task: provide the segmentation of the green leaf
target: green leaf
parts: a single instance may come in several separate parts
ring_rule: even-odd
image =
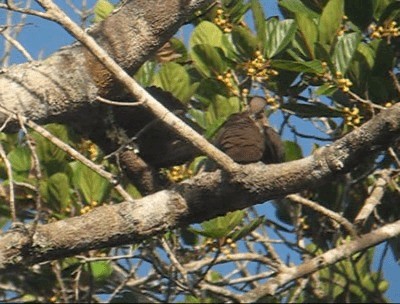
[[[81,192],[86,202],[89,203],[95,201],[101,203],[106,194],[109,190],[110,186],[107,180],[99,175],[95,172],[86,166],[79,162],[74,162],[69,164],[71,165],[73,172],[73,180],[74,184]]]
[[[271,66],[275,68],[291,71],[295,72],[306,73],[310,73],[319,74],[324,72],[324,68],[320,60],[315,60],[304,62],[295,61],[287,60],[271,60]]]
[[[295,160],[300,159],[303,157],[302,150],[300,146],[295,142],[291,141],[284,141],[285,153],[285,160],[286,162]]]
[[[32,131],[32,137],[34,138],[36,145],[36,151],[38,155],[40,160],[47,163],[61,162],[65,160],[67,156],[67,154],[55,145],[38,133]],[[67,126],[59,124],[49,124],[44,127],[54,136],[66,143],[70,143],[70,139],[69,132]]]
[[[233,241],[235,241],[239,240],[248,235],[253,231],[259,227],[264,221],[264,217],[262,216],[252,220],[250,223],[241,228],[230,236]]]
[[[191,227],[190,230],[201,235],[212,238],[220,238],[228,236],[232,231],[235,227],[239,225],[243,219],[245,214],[243,210],[237,211],[228,213],[224,216],[219,217],[206,221],[201,224],[202,230],[196,229]]]
[[[222,74],[226,71],[227,67],[227,61],[221,48],[214,47],[210,45],[206,44],[196,44],[192,49],[191,55],[196,67],[200,73],[207,77],[209,77]]]
[[[105,19],[114,9],[114,5],[110,2],[107,0],[98,0],[95,6],[94,7],[94,22],[96,23],[101,21]]]
[[[58,206],[62,209],[68,206],[70,202],[70,186],[69,179],[67,175],[63,173],[55,173],[48,179],[47,186],[47,190],[49,195],[48,198],[53,206],[53,202],[58,202],[57,206]]]
[[[394,0],[373,0],[373,4],[374,18],[378,21],[381,17],[383,13],[389,6],[393,1]]]
[[[251,0],[251,7],[253,18],[255,28],[258,40],[263,47],[264,48],[266,40],[266,30],[265,17],[262,5],[261,5],[259,0]],[[263,52],[263,48],[261,51]]]
[[[332,58],[332,60],[335,66],[336,70],[340,72],[344,75],[345,74],[354,55],[357,49],[361,39],[361,35],[358,33],[351,33],[338,37],[338,38]]]
[[[7,157],[11,164],[13,171],[20,172],[26,172],[30,170],[31,168],[31,154],[30,150],[26,147],[18,147],[9,152],[7,156]]]
[[[304,14],[296,13],[295,18],[301,34],[301,36],[307,48],[307,52],[310,58],[315,58],[314,45],[318,38],[318,29],[315,20]]]
[[[224,44],[223,39],[223,34],[219,27],[213,23],[206,21],[202,21],[193,31],[192,35],[189,41],[190,49],[197,45],[202,45],[206,44],[212,46],[219,47],[223,50]]]
[[[318,28],[319,36],[319,42],[323,45],[330,45],[333,40],[337,35],[337,33],[340,27],[342,22],[342,18],[344,14],[344,0],[330,0],[324,8],[320,19]]]
[[[311,18],[315,18],[319,17],[319,14],[309,8],[300,0],[280,0],[279,2],[279,6],[283,7],[295,14],[303,14]]]
[[[96,261],[90,263],[90,267],[93,277],[96,282],[102,282],[109,278],[113,272],[113,269],[109,262],[105,261]]]
[[[291,42],[294,38],[296,31],[296,23],[292,20],[287,19],[282,21],[277,21],[274,17],[266,22],[266,35],[265,56],[268,58],[272,58],[279,53],[285,49]]]
[[[232,30],[232,40],[238,52],[245,58],[251,58],[254,54],[258,47],[259,43],[256,37],[247,29],[241,26],[234,26]]]
[[[184,67],[174,62],[170,62],[163,64],[161,68],[158,73],[154,76],[152,84],[163,89],[172,93],[176,98],[185,103],[188,101],[193,94],[193,90],[191,88],[190,77],[188,73]]]
[[[330,96],[335,92],[336,92],[338,88],[334,85],[327,83],[319,87],[314,93],[315,94],[318,96],[324,95],[326,96]]]
[[[233,0],[235,1],[228,0],[227,2],[226,0],[224,5],[226,9],[226,13],[228,14],[230,19],[233,23],[237,23],[241,20],[243,19],[244,14],[248,11],[250,7],[250,3],[242,3],[245,1],[237,0]]]
[[[329,107],[321,103],[309,104],[291,103],[287,103],[282,106],[282,108],[297,115],[297,116],[305,118],[312,117],[340,117],[342,116],[342,112],[338,110]]]
[[[398,1],[392,1],[394,0],[390,1],[389,0],[390,4],[386,2],[389,2],[387,1],[382,1],[380,2],[385,2],[387,3],[380,15],[379,18],[377,18],[381,24],[385,21],[388,20],[398,20],[400,16],[400,2]]]
[[[217,94],[214,97],[205,115],[210,125],[212,125],[218,120],[222,119],[226,119],[230,114],[236,113],[240,111],[240,99],[235,96],[229,98],[225,96]],[[208,129],[206,133],[208,135]]]
[[[151,82],[152,83],[155,73],[157,65],[156,62],[152,61],[146,61],[135,74],[134,77],[143,87],[150,86]]]
[[[347,73],[352,81],[353,85],[352,90],[354,90],[360,94],[367,89],[367,83],[371,73],[371,71],[374,65],[375,59],[375,51],[371,48],[369,44],[364,43],[360,43],[348,68]]]
[[[372,69],[374,65],[375,61],[375,52],[368,44],[364,43],[360,43],[358,46],[357,51],[358,52],[363,56],[367,65],[369,69]]]

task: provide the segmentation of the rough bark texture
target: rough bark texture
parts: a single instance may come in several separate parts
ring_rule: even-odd
[[[235,210],[244,208],[271,199],[308,188],[312,188],[353,168],[365,157],[369,157],[374,152],[382,149],[400,135],[400,103],[383,112],[365,124],[329,146],[320,149],[307,158],[283,164],[265,165],[260,163],[242,166],[241,174],[231,177],[218,171],[210,173],[204,173],[181,183],[170,189],[161,191],[130,203],[99,207],[88,214],[44,225],[39,225],[31,240],[26,232],[15,229],[0,236],[0,272],[14,267],[67,256],[91,249],[125,244],[139,241],[171,228],[199,222]]]
[[[21,114],[29,119],[40,122],[58,121],[62,122],[66,121],[79,129],[98,128],[97,122],[102,120],[95,118],[104,116],[103,111],[97,107],[96,96],[109,97],[113,99],[122,94],[122,89],[113,79],[110,73],[83,47],[79,44],[74,44],[55,53],[45,60],[13,66],[0,75],[0,88],[8,88],[0,90],[0,106]],[[191,1],[187,0],[136,0],[127,2],[102,22],[93,26],[89,32],[98,42],[117,62],[123,68],[130,73],[134,73],[149,57],[169,39],[198,7],[212,1],[206,0]],[[0,125],[7,119],[4,114],[0,114]]]

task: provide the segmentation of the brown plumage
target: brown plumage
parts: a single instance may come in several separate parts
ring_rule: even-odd
[[[236,162],[244,164],[261,161],[265,163],[278,163],[284,161],[284,147],[279,135],[269,126],[264,112],[264,108],[266,104],[265,99],[260,97],[253,97],[249,104],[249,109],[240,113],[232,114],[221,127],[215,138],[214,143],[218,148],[232,158]]]
[[[200,154],[200,151],[189,142],[178,135],[159,119],[154,118],[136,134],[136,143],[139,149],[139,156],[147,163],[157,168],[182,164]],[[155,98],[186,123],[198,132],[202,133],[202,129],[195,123],[185,116],[187,110],[184,104],[182,103],[169,92],[156,87],[146,88]]]

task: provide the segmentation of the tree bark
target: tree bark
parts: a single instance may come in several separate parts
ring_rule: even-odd
[[[315,187],[352,169],[365,158],[389,145],[400,135],[400,103],[387,110],[383,111],[361,127],[356,129],[331,145],[319,149],[312,155],[303,159],[281,164],[265,165],[259,163],[241,166],[241,174],[232,176],[219,171],[200,174],[173,187],[169,190],[163,190],[130,203],[126,202],[115,205],[101,206],[84,215],[43,225],[38,225],[31,239],[25,231],[14,229],[0,236],[0,272],[9,270],[10,268],[68,256],[92,249],[121,245],[139,241],[172,228],[200,222],[231,211],[241,209],[308,188]]]
[[[124,94],[121,86],[115,81],[111,73],[84,47],[79,42],[58,51],[45,60],[32,62],[10,67],[0,75],[0,106],[40,123],[51,122],[66,122],[80,129],[97,128],[97,121],[102,120],[104,114],[96,101],[97,96],[108,97],[114,99]],[[114,11],[108,18],[90,28],[88,32],[116,61],[123,69],[132,74],[158,49],[177,31],[200,6],[211,2],[211,0],[137,0],[125,2],[122,7]],[[0,113],[0,125],[7,119],[6,115]]]

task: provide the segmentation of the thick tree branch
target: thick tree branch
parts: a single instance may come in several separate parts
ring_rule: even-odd
[[[25,233],[13,229],[0,237],[0,270],[3,271],[16,266],[35,263],[67,256],[92,249],[120,245],[139,241],[171,228],[199,222],[233,211],[321,184],[353,168],[364,158],[390,144],[400,133],[400,103],[381,113],[362,126],[331,145],[320,149],[307,158],[282,164],[271,165],[253,164],[242,166],[241,174],[234,177],[225,174],[220,171],[200,174],[175,186],[170,190],[164,190],[135,201],[131,204],[127,202],[115,205],[98,207],[88,214],[56,222],[38,226],[32,239]]]
[[[154,98],[133,79],[129,73],[135,66],[126,66],[121,58],[126,58],[126,45],[122,43],[125,48],[121,49],[120,43],[116,43],[115,33],[108,35],[110,30],[119,31],[118,27],[113,26],[112,20],[119,13],[124,15],[118,18],[128,17],[135,20],[133,27],[124,29],[130,34],[123,32],[124,39],[129,39],[135,29],[146,37],[163,34],[169,38],[179,27],[190,12],[201,5],[211,1],[203,0],[194,1],[184,0],[167,1],[162,4],[158,0],[148,1],[127,1],[125,5],[108,18],[96,28],[90,31],[91,37],[76,24],[50,0],[39,0],[40,5],[46,10],[48,18],[60,24],[88,49],[82,51],[86,60],[84,67],[88,68],[89,77],[99,95],[121,95],[119,84],[123,85],[125,90],[139,101],[157,117],[165,123],[178,134],[190,142],[200,150],[212,158],[223,168],[228,172],[234,172],[238,170],[238,166],[226,155],[213,146],[204,138],[187,125]],[[182,16],[175,21],[174,26],[164,24],[167,28],[158,28],[158,23],[153,24],[149,21],[154,18],[154,11],[158,11],[156,21],[164,16],[165,11],[161,11],[166,7],[174,7],[167,10],[170,14]],[[26,116],[27,109],[5,108]],[[12,79],[12,84],[16,82],[23,85],[31,79],[16,80]],[[51,104],[51,99],[48,93],[48,87],[44,96],[40,96]],[[57,94],[53,97],[58,102],[66,98]],[[49,113],[47,107],[42,109],[42,115]],[[52,81],[53,75],[48,74],[48,79]],[[144,12],[145,19],[137,13]],[[33,93],[37,93],[37,88],[32,88]],[[87,96],[92,101],[94,96]],[[65,72],[63,67],[63,74],[65,79]],[[53,69],[52,72],[59,76]],[[72,87],[69,82],[67,87]],[[77,100],[75,95],[72,100]],[[131,39],[137,40],[136,36]]]
[[[400,233],[400,221],[398,221],[386,225],[362,236],[352,241],[347,242],[316,257],[298,266],[289,267],[267,282],[238,297],[240,303],[253,303],[268,295],[274,295],[278,289],[297,279],[349,257],[358,252],[378,244],[384,241],[399,235]]]

